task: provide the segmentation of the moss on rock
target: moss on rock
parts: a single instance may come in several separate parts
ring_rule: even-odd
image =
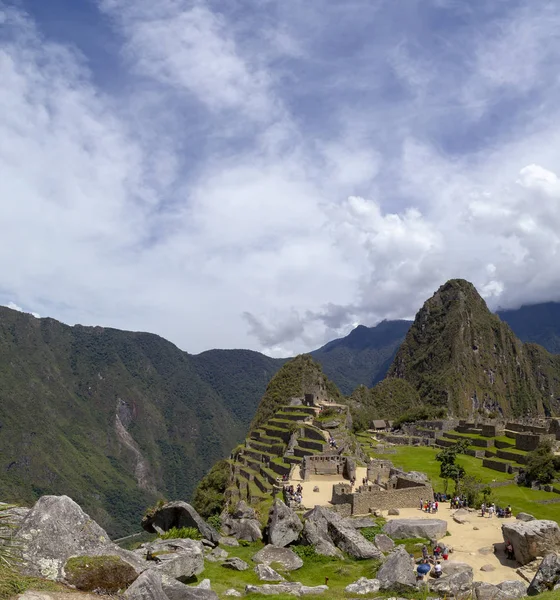
[[[134,568],[118,556],[113,555],[105,556],[82,556],[68,558],[64,568],[67,582],[82,591],[100,590],[104,592],[115,592],[126,589],[138,576]]]

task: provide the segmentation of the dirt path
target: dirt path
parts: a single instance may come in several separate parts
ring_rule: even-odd
[[[524,580],[515,572],[519,565],[514,561],[507,560],[502,551],[497,554],[493,553],[493,543],[503,543],[501,531],[501,526],[504,520],[496,518],[482,518],[479,512],[473,513],[470,519],[470,523],[459,524],[452,520],[453,510],[448,508],[448,504],[444,503],[440,507],[438,514],[426,514],[417,509],[400,509],[400,516],[392,516],[384,515],[388,520],[396,518],[425,518],[429,519],[438,518],[447,521],[449,535],[442,540],[455,551],[449,556],[451,561],[468,563],[473,567],[474,581],[482,581],[490,583],[499,583],[506,580]],[[495,567],[494,571],[486,572],[479,570],[483,565],[491,565]],[[486,549],[487,553],[481,553],[480,549]],[[479,530],[473,530],[475,526]]]

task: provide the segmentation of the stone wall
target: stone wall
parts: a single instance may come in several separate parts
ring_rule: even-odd
[[[503,423],[497,423],[493,424],[482,424],[482,435],[486,437],[495,437],[504,435],[505,427]]]
[[[513,466],[507,463],[502,462],[498,460],[494,460],[490,458],[484,458],[482,462],[483,466],[497,471],[507,473],[511,473],[519,471],[519,467]]]
[[[303,462],[304,480],[308,479],[310,475],[342,475],[345,458],[335,455],[312,455],[310,456],[305,456]]]
[[[433,491],[431,486],[418,486],[409,488],[384,491],[384,490],[358,492],[353,494],[352,515],[367,514],[375,509],[386,510],[390,508],[413,508],[418,507],[421,500],[433,500]]]
[[[550,434],[542,435],[530,433],[516,433],[515,438],[515,445],[516,449],[527,451],[531,451],[536,449],[540,443],[546,440],[553,442],[556,440],[555,436]]]
[[[380,460],[372,459],[367,466],[367,477],[369,481],[373,483],[375,482],[379,483],[388,481],[391,475],[391,469],[393,469],[393,465],[390,461],[384,460]]]

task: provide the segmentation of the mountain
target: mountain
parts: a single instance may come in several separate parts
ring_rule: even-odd
[[[384,321],[371,328],[360,325],[350,332],[346,337],[332,341],[319,349],[311,352],[311,356],[320,364],[326,376],[331,380],[336,383],[342,393],[349,396],[360,383],[369,387],[383,379],[398,349],[410,327],[411,322],[402,320],[400,321]]]
[[[444,407],[455,416],[468,416],[478,412],[482,414],[500,414],[506,416],[528,416],[560,414],[560,356],[551,355],[542,347],[532,344],[523,344],[500,318],[489,311],[484,301],[471,283],[463,280],[451,280],[442,286],[420,309],[388,372],[388,378],[406,379],[417,391],[422,401],[437,407]]]
[[[233,411],[214,389],[199,376],[191,358],[168,341],[151,334],[126,332],[100,327],[66,326],[52,319],[41,319],[0,307],[0,479],[1,499],[29,503],[42,494],[67,494],[80,503],[115,536],[136,530],[144,509],[158,497],[189,498],[196,483],[212,463],[226,455],[245,433],[248,417],[240,418],[243,410]]]
[[[535,343],[540,345],[550,352],[556,354],[560,354],[560,303],[554,302],[547,302],[528,306],[524,306],[515,310],[499,310],[497,313],[501,320],[505,321],[522,341]]]

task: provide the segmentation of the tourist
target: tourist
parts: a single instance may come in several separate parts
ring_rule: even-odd
[[[419,507],[422,512],[424,505],[424,500],[422,499],[420,499],[420,505]]]
[[[439,506],[439,504],[437,500],[434,502],[435,512],[438,512]]]
[[[493,504],[491,504],[488,509],[489,518],[493,518],[493,517],[495,510],[495,505]]]
[[[506,554],[506,558],[509,560],[514,560],[515,558],[514,550],[510,540],[507,540],[505,547]]]
[[[437,561],[435,565],[433,570],[434,572],[434,577],[436,578],[440,578],[442,574],[442,567],[439,561]]]
[[[437,561],[440,557],[442,553],[442,549],[438,542],[434,549],[434,559]]]
[[[484,519],[486,508],[486,507],[485,503],[482,503],[481,508],[481,515]]]
[[[422,562],[418,565],[417,569],[418,579],[423,581],[425,576],[426,575],[430,572],[431,568],[427,560],[422,560]]]
[[[506,518],[508,518],[512,516],[512,510],[510,505],[508,505],[505,510],[506,515],[505,513]]]
[[[422,550],[422,554],[423,560],[428,560],[429,556],[428,550],[426,545],[423,545]]]

